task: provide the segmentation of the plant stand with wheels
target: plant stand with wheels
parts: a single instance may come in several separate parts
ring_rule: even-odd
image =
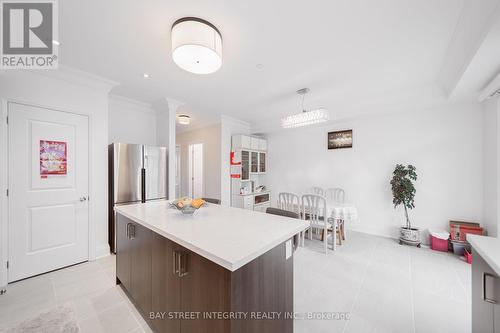
[[[419,248],[421,248],[421,242],[419,241],[414,241],[404,240],[400,238],[399,240],[399,244],[402,245],[404,244],[409,245],[415,246]]]

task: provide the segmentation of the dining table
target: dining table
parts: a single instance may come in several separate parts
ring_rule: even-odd
[[[327,199],[326,204],[326,212],[327,218],[332,222],[332,236],[333,250],[336,250],[337,242],[335,229],[342,223],[356,221],[358,218],[358,213],[357,209],[354,205],[350,203],[340,202],[332,200]],[[347,233],[344,227],[344,236],[347,240]]]
[[[358,211],[354,204],[327,199],[326,202],[326,217],[328,221],[332,226],[332,240],[333,250],[335,251],[337,247],[337,235],[336,231],[338,226],[347,221],[350,223],[351,222],[358,220]],[[300,211],[301,210],[306,214],[309,213],[301,207]],[[344,237],[347,239],[345,228],[344,229]]]

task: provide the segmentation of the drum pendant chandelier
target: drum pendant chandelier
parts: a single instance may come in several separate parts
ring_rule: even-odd
[[[172,57],[174,62],[181,68],[189,72],[196,74],[208,74],[216,72],[222,66],[222,37],[218,29],[212,24],[202,19],[193,17],[186,17],[178,20],[172,25],[171,33],[172,47]]]

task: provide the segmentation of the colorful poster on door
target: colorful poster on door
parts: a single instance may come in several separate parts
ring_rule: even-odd
[[[40,140],[40,173],[41,177],[45,178],[49,175],[67,175],[67,143],[65,142],[54,141],[44,140]]]

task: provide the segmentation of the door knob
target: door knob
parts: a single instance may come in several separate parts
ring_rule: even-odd
[[[82,197],[81,198],[80,196],[79,201],[83,202],[87,200],[88,199],[84,196]]]

